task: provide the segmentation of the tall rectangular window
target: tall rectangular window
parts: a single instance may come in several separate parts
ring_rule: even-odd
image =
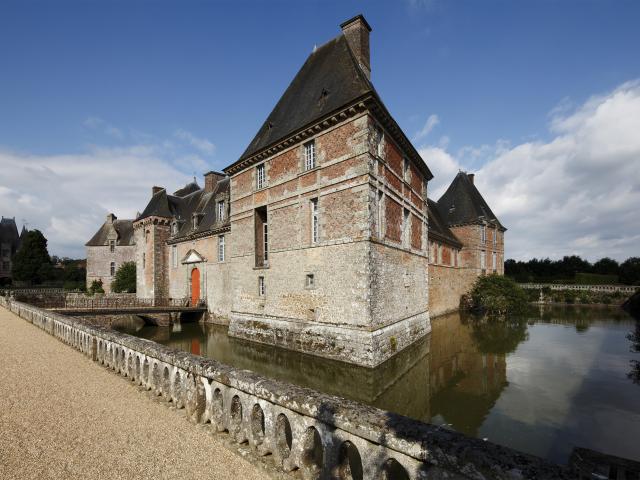
[[[403,211],[402,237],[402,242],[405,247],[409,247],[410,245],[411,228],[410,225],[410,210],[405,208]]]
[[[225,204],[224,200],[222,200],[217,202],[217,220],[222,222],[225,218]]]
[[[265,187],[266,185],[266,179],[265,164],[261,164],[256,167],[256,185],[257,189],[261,189]]]
[[[486,227],[487,226],[483,225],[481,227],[481,241],[482,243],[486,243]]]
[[[385,204],[383,191],[379,190],[377,193],[377,230],[378,238],[382,239],[384,236],[384,208]]]
[[[497,228],[493,230],[493,243],[494,249],[497,245],[498,229]]]
[[[110,251],[111,253],[115,252],[115,244],[116,244],[115,240],[109,240],[109,245]]]
[[[218,238],[218,261],[220,262],[224,262],[225,260],[225,236],[221,234]]]
[[[481,251],[480,263],[480,267],[483,272],[486,270],[486,253],[483,249],[483,251]]]
[[[115,262],[111,262],[110,265],[110,276],[115,276],[116,270]]]
[[[315,144],[315,140],[312,140],[304,144],[305,171],[310,170],[316,167],[316,159]]]
[[[264,276],[259,276],[258,279],[258,290],[259,296],[265,296],[266,292],[265,284],[265,280]]]
[[[495,252],[493,252],[492,257],[492,268],[495,273],[497,266],[497,256]]]
[[[256,267],[262,267],[267,266],[269,247],[267,212],[266,206],[256,208],[254,213],[255,231],[254,245],[255,253],[255,261]]]
[[[318,200],[319,199],[315,198],[310,200],[311,214],[311,240],[313,244],[318,243],[319,239],[319,228],[318,205]]]
[[[410,172],[409,165],[409,161],[405,156],[403,159],[403,180],[407,182],[409,181],[409,170]]]
[[[177,247],[176,245],[172,245],[172,250],[171,248],[172,254],[172,264],[173,268],[176,268],[178,265],[178,256]]]

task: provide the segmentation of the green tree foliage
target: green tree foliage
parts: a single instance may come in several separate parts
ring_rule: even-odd
[[[630,285],[640,285],[640,257],[630,257],[624,262],[620,265],[620,269],[619,276],[621,282]]]
[[[523,312],[527,306],[528,300],[527,296],[521,287],[510,278],[494,274],[492,275],[482,276],[478,278],[471,293],[472,302],[475,310],[485,312],[491,315],[499,315],[514,314]]]
[[[615,260],[608,257],[604,257],[593,264],[592,273],[600,274],[605,275],[617,275],[619,271],[619,263]]]
[[[104,293],[103,284],[101,280],[94,280],[90,286],[88,292],[88,293],[92,295],[98,293]]]
[[[118,293],[124,292],[129,293],[136,293],[136,266],[135,262],[124,262],[118,269],[114,280],[111,285],[111,291]]]
[[[26,233],[20,248],[13,258],[12,265],[12,275],[14,280],[18,281],[27,282],[31,284],[40,284],[52,279],[54,275],[50,257],[47,248],[47,241],[43,234],[38,230],[33,230]]]

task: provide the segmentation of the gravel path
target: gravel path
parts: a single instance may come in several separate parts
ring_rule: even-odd
[[[123,378],[92,362],[80,353],[6,310],[0,307],[0,479],[143,478],[265,479],[267,473],[227,447],[222,438],[212,436],[206,427],[191,424],[185,419],[184,410],[178,411],[153,398]]]

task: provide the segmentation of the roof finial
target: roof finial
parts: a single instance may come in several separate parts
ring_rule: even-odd
[[[311,52],[315,53],[317,50],[317,44],[314,44],[313,51]]]

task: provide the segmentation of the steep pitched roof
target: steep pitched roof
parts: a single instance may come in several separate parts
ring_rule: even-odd
[[[129,219],[117,219],[113,221],[113,227],[118,235],[116,244],[120,246],[129,246],[134,245],[133,228],[133,220]],[[108,238],[111,228],[109,223],[105,222],[89,241],[84,246],[103,246],[108,245]]]
[[[430,179],[434,177],[424,161],[395,121],[391,116],[376,90],[359,65],[344,34],[340,34],[311,53],[255,136],[239,159],[223,170],[228,171],[250,157],[300,131],[341,109],[360,100],[373,99],[379,107],[378,111],[389,125],[389,129],[406,151],[407,155],[415,159],[418,168]]]
[[[359,98],[368,93],[373,92],[373,87],[358,65],[343,33],[311,53],[249,145],[240,158],[241,161],[293,133],[297,130]]]
[[[428,221],[428,234],[429,240],[439,240],[457,247],[461,248],[462,244],[449,228],[446,222],[442,217],[440,213],[436,202],[431,199],[427,199]]]
[[[195,183],[191,183],[175,192],[183,196],[168,195],[164,189],[154,194],[143,212],[135,221],[151,216],[156,216],[173,219],[178,222],[178,232],[171,237],[170,241],[176,241],[215,229],[229,226],[229,214],[225,215],[225,219],[219,220],[216,205],[216,197],[222,194],[229,195],[230,179],[226,177],[218,181],[213,190],[208,192],[201,188]],[[197,228],[193,228],[192,216],[197,213],[201,215]]]
[[[495,222],[500,229],[507,230],[502,225],[477,189],[467,173],[460,171],[446,191],[437,202],[438,209],[442,217],[446,222],[449,227],[457,225],[470,224],[477,224],[483,221],[490,222]]]
[[[2,217],[0,221],[0,241],[8,243],[16,247],[19,237],[16,223],[14,218],[6,218]]]
[[[176,191],[175,191],[173,195],[179,197],[183,197],[199,190],[201,188],[200,187],[195,180],[184,187]]]

